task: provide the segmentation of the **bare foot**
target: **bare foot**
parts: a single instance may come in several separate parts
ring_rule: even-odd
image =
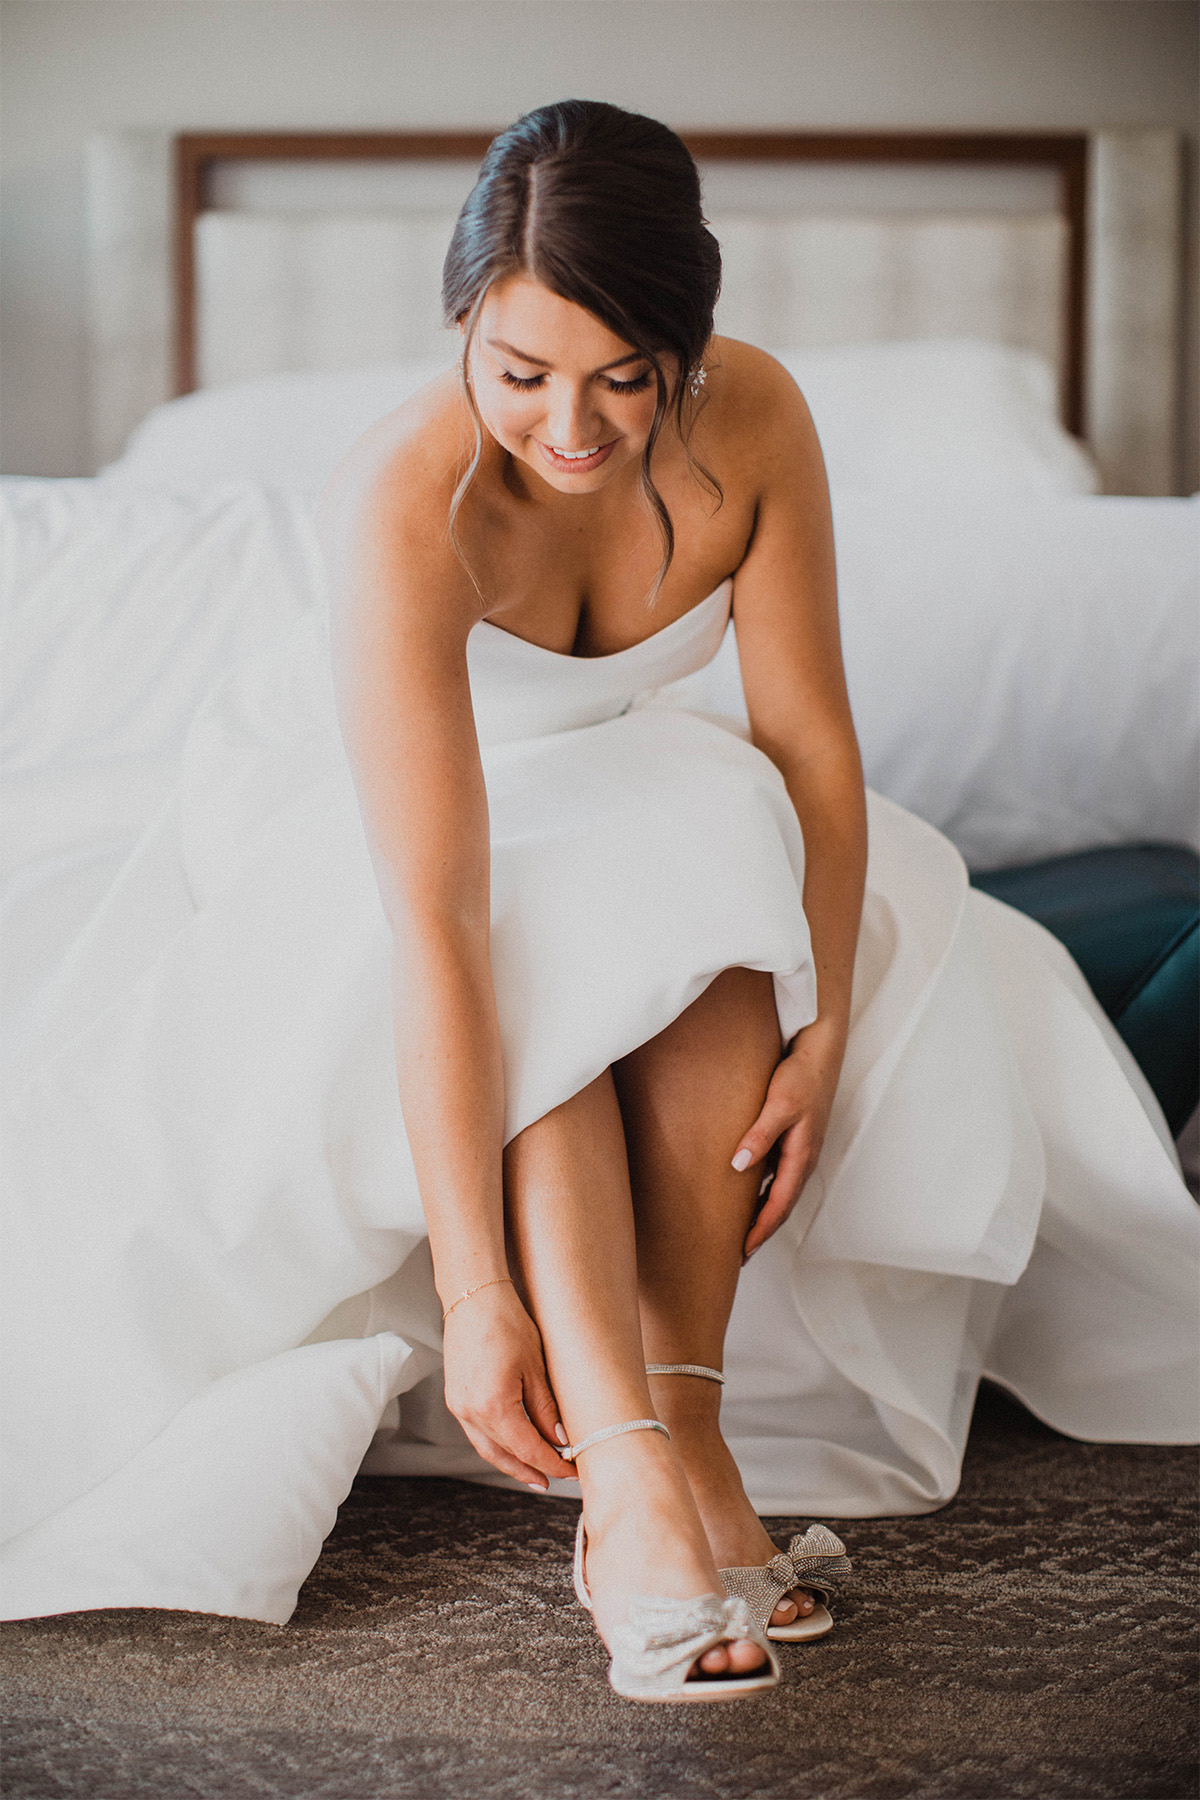
[[[736,1464],[720,1433],[718,1419],[721,1389],[714,1383],[700,1377],[650,1378],[658,1417],[667,1425],[688,1478],[717,1569],[765,1565],[778,1551],[748,1500]],[[780,1599],[768,1622],[772,1627],[789,1625],[812,1614],[818,1602],[806,1588],[798,1587]]]
[[[661,1433],[630,1433],[593,1446],[579,1462],[586,1526],[586,1578],[598,1632],[608,1645],[615,1629],[627,1619],[632,1598],[651,1594],[682,1598],[722,1592],[722,1583],[686,1477],[672,1446]],[[748,1639],[716,1647],[698,1659],[689,1675],[749,1674],[768,1661],[761,1648]]]

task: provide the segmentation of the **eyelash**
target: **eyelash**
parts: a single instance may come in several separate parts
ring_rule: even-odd
[[[606,378],[606,385],[611,392],[620,395],[631,395],[645,390],[649,385],[652,378],[650,370],[626,382]],[[506,370],[501,370],[501,377],[504,382],[516,391],[527,392],[537,389],[544,380],[543,376],[528,378],[517,377]]]

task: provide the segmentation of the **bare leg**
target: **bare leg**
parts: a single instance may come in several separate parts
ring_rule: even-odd
[[[729,1157],[758,1111],[782,1049],[770,976],[761,972],[729,968],[664,1032],[614,1067],[614,1077],[625,1125],[634,1200],[642,1326],[647,1362],[697,1362],[718,1368],[742,1259],[742,1246],[757,1203],[760,1172],[735,1173]],[[718,1567],[765,1563],[775,1549],[749,1503],[736,1465],[721,1436],[718,1421],[721,1390],[716,1384],[691,1376],[650,1378],[657,1416],[667,1423],[679,1448]],[[771,1623],[782,1625],[813,1611],[813,1598],[800,1588],[777,1607]]]
[[[636,1252],[623,1127],[610,1072],[513,1139],[505,1155],[506,1210],[519,1278],[541,1333],[551,1384],[572,1442],[613,1423],[655,1416],[647,1386],[638,1309]],[[578,1465],[588,1532],[587,1570],[597,1626],[605,1640],[626,1617],[629,1598],[641,1593],[688,1597],[722,1590],[713,1556],[679,1457],[663,1433],[636,1432],[608,1440],[586,1451]],[[701,1661],[706,1672],[749,1671],[765,1661],[758,1646],[744,1641],[709,1652]]]

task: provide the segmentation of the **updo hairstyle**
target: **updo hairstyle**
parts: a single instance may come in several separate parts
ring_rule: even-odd
[[[483,300],[492,284],[515,274],[530,276],[561,297],[587,310],[649,361],[656,376],[657,402],[640,472],[641,489],[663,535],[664,557],[653,588],[657,593],[674,553],[674,531],[669,512],[650,475],[652,455],[664,421],[672,412],[686,449],[700,390],[688,377],[700,367],[711,334],[721,271],[719,246],[703,218],[698,170],[682,140],[661,122],[604,103],[572,99],[528,112],[493,141],[457,222],[444,265],[442,293],[445,323],[464,326],[463,388],[476,428],[475,453],[451,500],[450,529],[480,462],[483,441],[481,423],[465,371]],[[714,477],[688,457],[719,502],[722,492]],[[661,361],[665,355],[676,359],[678,375],[670,386]]]

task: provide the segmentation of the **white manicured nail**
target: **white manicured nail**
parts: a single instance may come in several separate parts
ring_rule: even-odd
[[[555,1427],[556,1438],[561,1445],[566,1446],[569,1444],[569,1437],[560,1421]]]
[[[532,1482],[525,1484],[533,1491],[540,1493],[544,1493],[548,1491],[548,1486],[546,1483]]]
[[[753,1159],[751,1151],[747,1148],[741,1148],[732,1159],[732,1168],[738,1172],[744,1172],[750,1165]]]

